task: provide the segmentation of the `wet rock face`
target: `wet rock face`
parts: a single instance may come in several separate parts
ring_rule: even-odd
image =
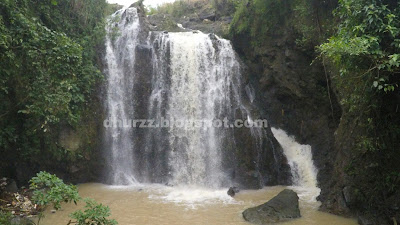
[[[295,136],[298,143],[311,145],[314,163],[318,170],[318,184],[322,191],[319,200],[325,201],[331,187],[331,179],[336,153],[334,133],[338,126],[341,112],[334,90],[330,86],[331,102],[328,95],[326,75],[324,71],[324,67],[321,62],[316,61],[311,65],[316,56],[299,48],[296,44],[296,35],[291,28],[283,25],[273,30],[257,48],[253,48],[251,44],[254,40],[249,34],[237,34],[232,37],[232,42],[236,50],[249,68],[249,83],[254,87],[255,93],[254,103],[261,109],[261,117],[267,118],[271,126],[281,128],[291,135]]]
[[[255,224],[266,224],[282,222],[296,218],[301,217],[299,207],[298,196],[293,190],[285,189],[276,196],[266,203],[263,204],[256,207],[247,209],[242,213],[245,220]]]
[[[6,187],[5,186],[5,191],[7,192],[14,193],[12,192],[17,192],[18,190],[18,188],[16,182],[14,180],[10,179]]]
[[[234,144],[238,149],[236,153],[237,165],[233,177],[236,184],[242,189],[258,189],[265,186],[280,185],[291,185],[291,176],[290,167],[288,164],[282,148],[274,137],[269,127],[262,130],[263,134],[259,140],[254,141],[250,132],[244,129],[235,129],[234,132],[235,140],[240,140]],[[264,149],[261,153],[256,150],[258,149]]]
[[[81,140],[79,135],[71,128],[66,126],[67,127],[63,127],[60,131],[59,138],[59,142],[62,147],[69,150],[74,151],[78,150],[81,144]]]
[[[397,220],[394,218],[391,219],[393,220],[389,220],[381,217],[377,215],[365,214],[359,214],[357,220],[358,224],[363,225],[388,225],[397,224]]]
[[[6,177],[0,179],[0,193],[4,192],[3,191],[11,193],[17,192],[18,190],[17,184],[16,184],[15,180],[11,179],[7,179],[8,178],[4,178]]]

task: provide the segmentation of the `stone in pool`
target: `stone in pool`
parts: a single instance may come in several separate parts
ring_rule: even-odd
[[[261,205],[251,208],[246,209],[242,214],[245,220],[255,224],[266,224],[282,222],[301,217],[300,213],[297,193],[289,189],[285,189],[276,196],[269,201]]]
[[[238,187],[230,187],[228,191],[227,192],[228,195],[232,197],[234,197],[236,193],[239,193],[240,191]]]

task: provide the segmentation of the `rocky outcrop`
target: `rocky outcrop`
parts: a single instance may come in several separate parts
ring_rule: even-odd
[[[3,190],[6,192],[8,192],[13,193],[18,191],[18,188],[16,183],[15,180],[11,179],[4,178],[0,179],[0,194]]]
[[[267,119],[272,127],[277,127],[296,137],[296,141],[302,144],[312,145],[313,160],[318,170],[318,185],[322,190],[319,200],[325,201],[332,186],[331,179],[334,166],[333,160],[336,156],[335,139],[334,134],[338,126],[341,115],[341,109],[337,99],[335,90],[331,84],[329,71],[321,60],[317,59],[318,54],[314,50],[314,46],[319,45],[318,40],[306,47],[298,43],[301,38],[300,31],[293,25],[298,22],[293,9],[297,6],[292,1],[281,1],[286,3],[280,13],[273,11],[278,15],[271,15],[277,22],[270,26],[266,35],[262,33],[255,37],[249,32],[238,32],[232,34],[232,42],[237,51],[249,68],[249,79],[255,93],[255,103],[262,111],[261,117]],[[305,18],[311,27],[315,28],[316,36],[322,37],[329,32],[324,30],[328,26],[322,26],[318,23],[329,18],[330,12],[336,6],[328,1],[324,1],[313,8],[313,17]],[[257,24],[256,18],[254,22],[250,21],[251,31]],[[255,9],[250,7],[249,11]]]
[[[298,196],[293,190],[285,189],[276,196],[266,203],[263,204],[256,207],[247,209],[243,212],[243,216],[245,220],[256,224],[266,224],[282,222],[296,218],[301,217],[299,207]]]
[[[214,1],[182,1],[178,3],[174,3],[169,6],[176,10],[176,13],[171,13],[163,11],[163,6],[154,14],[148,16],[148,20],[151,26],[151,29],[155,31],[184,32],[199,30],[205,33],[214,33],[220,36],[225,36],[229,28],[229,25],[232,20],[232,15],[234,11],[234,5],[225,0],[216,0]]]
[[[363,110],[350,110],[345,104],[339,105],[342,95],[346,94],[344,90],[337,89],[345,84],[345,79],[340,87],[336,82],[330,78],[335,76],[339,77],[339,72],[331,65],[321,57],[315,47],[326,41],[332,34],[334,24],[331,12],[337,7],[337,1],[333,0],[321,1],[303,1],[307,6],[308,17],[297,15],[299,7],[299,2],[293,1],[281,1],[280,10],[273,10],[263,15],[275,19],[275,23],[271,24],[260,23],[260,19],[250,17],[258,10],[251,0],[243,9],[247,13],[240,19],[248,19],[232,35],[233,44],[250,69],[250,82],[253,86],[255,91],[255,101],[263,111],[262,116],[268,119],[271,125],[285,130],[291,135],[295,136],[297,142],[312,145],[313,159],[318,171],[318,185],[321,189],[321,194],[318,198],[322,203],[321,210],[340,215],[351,216],[358,216],[360,224],[394,224],[393,221],[399,221],[398,193],[390,188],[380,186],[384,181],[378,181],[383,175],[381,171],[396,171],[398,163],[394,160],[389,160],[387,155],[380,153],[375,155],[367,153],[368,147],[359,147],[361,139],[368,136],[366,126],[360,125],[368,118],[360,119],[360,115]],[[380,115],[390,115],[385,112],[395,111],[398,102],[394,104],[388,100],[385,107],[392,107],[392,110],[379,109]],[[276,1],[265,1],[265,5],[269,3],[273,6]],[[257,33],[258,28],[264,28],[263,32]],[[378,164],[373,158],[381,159]],[[300,43],[306,39],[307,45]],[[392,149],[398,149],[397,145],[393,145]],[[304,25],[311,29],[303,29]],[[384,165],[390,165],[387,170]],[[379,185],[382,191],[377,191]],[[386,144],[391,145],[389,139]]]

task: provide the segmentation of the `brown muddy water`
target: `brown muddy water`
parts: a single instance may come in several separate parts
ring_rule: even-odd
[[[297,192],[300,198],[300,209],[302,218],[279,224],[283,225],[357,225],[354,219],[345,218],[318,211],[319,203],[315,201],[315,194],[312,190],[308,190],[295,187],[285,187],[281,186],[267,187],[261,190],[244,190],[239,193],[233,198],[226,194],[227,190],[213,190],[190,188],[167,187],[159,185],[145,185],[130,187],[118,187],[92,183],[79,185],[79,192],[82,197],[89,197],[110,207],[113,219],[117,220],[119,225],[157,225],[161,224],[166,225],[233,225],[248,224],[242,217],[242,213],[246,208],[255,206],[264,203],[272,198],[285,188],[293,189]],[[78,207],[72,204],[65,204],[61,210],[54,213],[50,213],[50,209],[45,213],[45,217],[41,223],[43,225],[64,225],[68,223],[69,219],[68,215],[74,211],[82,208],[84,203],[78,203]]]

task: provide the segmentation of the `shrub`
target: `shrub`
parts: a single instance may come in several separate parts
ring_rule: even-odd
[[[0,211],[0,225],[13,225],[11,224],[12,214],[8,212],[7,212]]]
[[[106,219],[111,215],[109,207],[98,203],[95,200],[88,198],[84,200],[86,203],[85,210],[83,211],[79,210],[71,214],[70,217],[77,220],[77,221],[73,222],[71,221],[67,224],[88,225],[96,224],[99,225],[116,225],[117,223],[115,220],[111,219]]]
[[[68,185],[64,183],[61,179],[54,175],[42,171],[36,174],[38,175],[30,180],[30,189],[33,190],[33,195],[32,199],[34,203],[45,207],[51,203],[56,210],[61,209],[61,202],[74,202],[76,205],[80,198],[76,186],[72,185]]]
[[[55,175],[43,171],[38,173],[36,177],[33,177],[30,181],[30,189],[33,190],[33,196],[32,198],[33,202],[45,208],[46,207],[51,204],[57,210],[61,208],[61,202],[69,203],[74,201],[75,205],[81,199],[76,186],[66,184],[59,178]],[[106,219],[111,215],[109,207],[98,203],[92,199],[83,199],[86,203],[85,209],[83,212],[79,210],[71,214],[70,217],[77,220],[75,222],[71,221],[67,224],[88,225],[117,225],[116,221],[112,219]],[[37,225],[39,225],[41,219],[44,215],[40,212]],[[2,220],[2,216],[0,213],[0,223]]]

